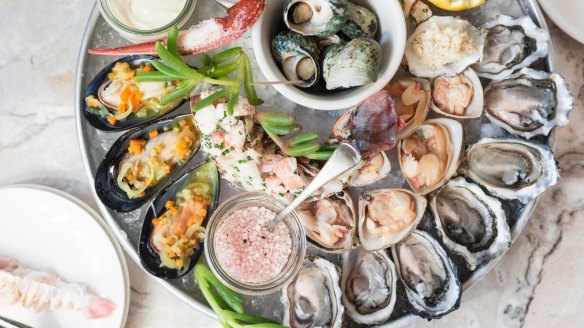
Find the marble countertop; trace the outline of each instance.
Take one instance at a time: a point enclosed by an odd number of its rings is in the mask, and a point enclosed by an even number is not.
[[[544,194],[526,228],[500,263],[481,281],[464,293],[461,308],[443,319],[429,322],[418,320],[415,327],[524,327],[578,327],[584,322],[584,259],[580,256],[584,249],[581,231],[584,231],[584,129],[577,128],[584,120],[584,45],[578,43],[559,30],[552,22],[549,22],[557,60],[558,70],[568,81],[576,97],[576,109],[571,116],[571,124],[560,130],[557,136],[556,154],[562,170],[562,180]],[[97,209],[82,163],[76,133],[74,113],[74,92],[76,60],[85,25],[94,2],[90,0],[49,0],[39,6],[37,0],[0,1],[0,28],[3,32],[0,53],[0,171],[0,185],[31,183],[47,185],[69,192]],[[146,275],[138,265],[128,258],[131,281],[131,300],[127,327],[221,327],[218,323],[180,302]]]

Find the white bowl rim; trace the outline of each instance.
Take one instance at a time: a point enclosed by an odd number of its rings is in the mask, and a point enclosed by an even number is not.
[[[392,41],[391,46],[397,54],[402,54],[397,58],[391,59],[383,74],[379,75],[376,82],[359,87],[354,88],[344,93],[337,94],[333,93],[326,95],[316,95],[305,92],[291,85],[285,85],[281,84],[273,86],[278,92],[288,99],[302,106],[319,110],[337,110],[352,107],[385,87],[395,75],[401,64],[406,45],[407,35],[406,23],[399,0],[364,0],[367,2],[376,2],[381,5],[390,7],[399,10],[398,20],[392,20]],[[271,48],[269,44],[264,46],[261,36],[270,5],[276,2],[276,0],[268,0],[267,9],[261,16],[252,29],[252,44],[254,51],[254,55],[263,74],[268,81],[281,81],[286,79],[271,54]],[[267,51],[261,51],[261,49],[267,49]],[[271,62],[276,64],[272,66]]]

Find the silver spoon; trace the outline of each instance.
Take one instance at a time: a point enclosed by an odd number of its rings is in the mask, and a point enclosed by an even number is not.
[[[320,188],[332,180],[354,168],[361,162],[361,156],[358,150],[349,144],[347,143],[341,143],[333,153],[324,166],[309,185],[305,188],[303,192],[298,196],[285,208],[277,214],[275,218],[265,224],[266,228],[271,231],[276,225],[286,217],[298,206]]]

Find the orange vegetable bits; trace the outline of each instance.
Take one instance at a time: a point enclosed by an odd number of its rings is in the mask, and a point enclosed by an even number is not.
[[[115,125],[117,123],[117,119],[112,115],[110,115],[107,117],[107,121],[112,125]]]
[[[166,200],[165,207],[167,209],[169,209],[174,207],[174,202],[170,200],[168,200],[167,202]]]
[[[150,138],[154,138],[158,136],[158,132],[157,130],[153,130],[149,132],[149,136]]]
[[[146,144],[146,140],[142,139],[132,139],[134,140],[130,140],[130,146],[128,147],[128,151],[133,154],[138,155],[140,155],[142,151],[142,149]]]

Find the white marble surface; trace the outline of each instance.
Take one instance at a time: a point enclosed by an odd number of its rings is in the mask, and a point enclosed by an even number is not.
[[[559,72],[567,78],[577,99],[576,108],[571,117],[571,124],[559,131],[556,151],[562,170],[562,180],[558,185],[545,193],[526,228],[507,255],[484,279],[464,294],[461,308],[443,319],[431,322],[417,321],[415,327],[582,327],[584,320],[584,265],[582,234],[584,230],[584,129],[580,128],[584,121],[584,46],[569,38],[550,22]],[[85,24],[94,1],[88,0],[9,1],[0,0],[0,25],[2,46],[0,52],[0,185],[19,183],[34,183],[52,186],[73,194],[97,209],[81,160],[74,120],[74,77],[78,50]],[[127,327],[221,327],[218,323],[181,303],[153,281],[134,263],[128,258],[132,287],[131,303]]]

